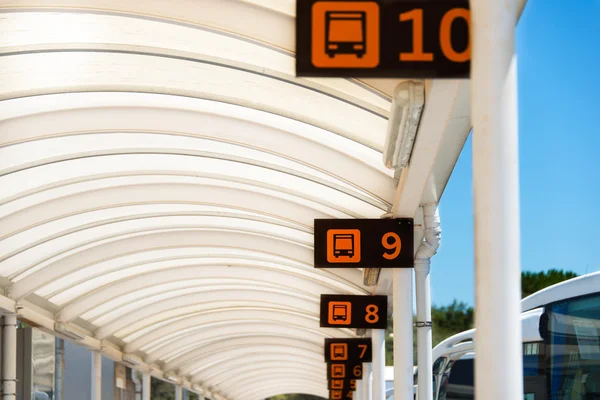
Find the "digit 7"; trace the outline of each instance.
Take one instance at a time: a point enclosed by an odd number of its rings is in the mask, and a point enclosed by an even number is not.
[[[364,344],[360,344],[362,345],[358,345],[358,346],[361,350],[360,358],[362,359],[363,358],[368,346]]]

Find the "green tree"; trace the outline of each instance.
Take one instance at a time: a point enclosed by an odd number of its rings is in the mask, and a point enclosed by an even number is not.
[[[474,328],[474,308],[469,306],[465,303],[454,300],[449,306],[432,306],[432,341],[434,347],[447,338],[456,334]],[[569,271],[551,269],[544,272],[532,272],[526,271],[522,272],[521,282],[522,290],[522,298],[534,293],[545,288],[569,279],[577,277],[576,273]],[[386,331],[386,365],[393,365],[393,338],[391,335],[393,331],[392,327],[393,323],[390,317],[388,321],[388,327]],[[416,361],[416,327],[413,331],[413,353]]]
[[[151,396],[152,400],[175,400],[175,388],[173,384],[153,377],[151,379]]]
[[[547,271],[535,272],[526,271],[522,272],[521,284],[522,290],[522,299],[538,291],[563,281],[577,277],[577,274],[571,271],[567,271],[555,269],[551,269]]]

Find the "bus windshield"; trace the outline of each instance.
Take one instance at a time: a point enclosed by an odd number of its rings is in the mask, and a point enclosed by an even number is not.
[[[333,19],[330,21],[329,38],[328,38],[330,42],[361,42],[364,40],[362,35],[363,29],[363,22],[359,19]]]
[[[549,399],[556,400],[571,400],[600,399],[600,293],[590,296],[566,300],[548,307],[548,327],[550,358],[549,383],[548,387],[550,391]]]

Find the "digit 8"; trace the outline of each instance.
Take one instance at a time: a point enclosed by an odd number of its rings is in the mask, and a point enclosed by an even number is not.
[[[367,323],[369,323],[373,324],[378,322],[379,321],[379,317],[377,314],[379,310],[378,306],[371,304],[366,307],[366,314],[365,319]]]

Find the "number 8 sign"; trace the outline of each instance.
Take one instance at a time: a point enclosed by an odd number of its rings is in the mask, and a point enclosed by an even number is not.
[[[354,328],[377,329],[386,329],[387,325],[387,296],[334,295],[329,295],[323,294],[321,297],[321,313],[320,317],[321,327],[339,327]],[[339,350],[340,358],[343,351],[340,346]]]

